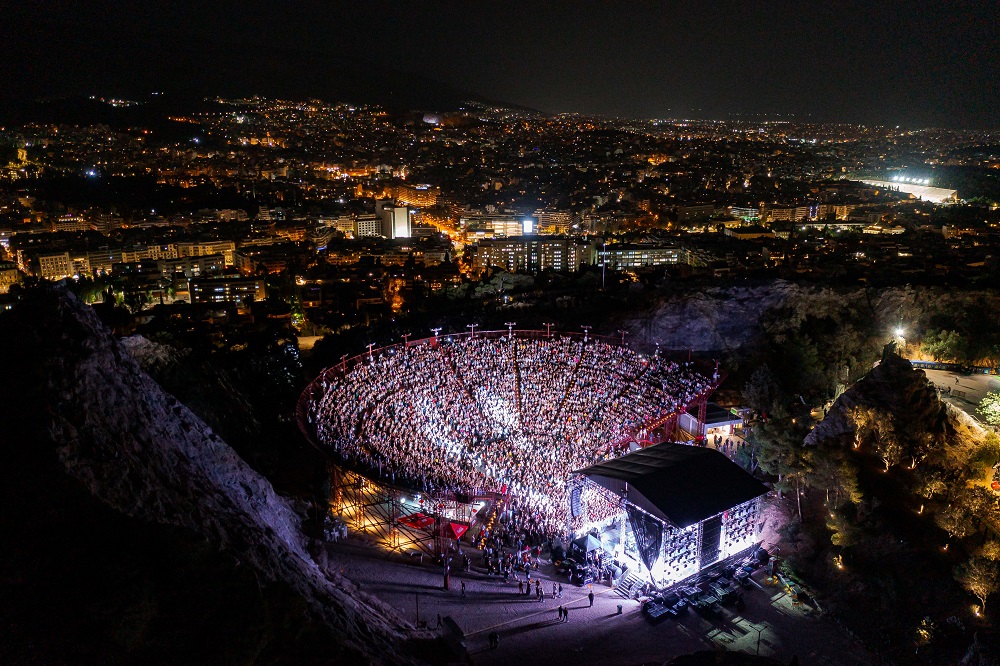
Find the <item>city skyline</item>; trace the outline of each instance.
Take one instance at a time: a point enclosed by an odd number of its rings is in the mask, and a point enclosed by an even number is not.
[[[14,7],[3,29],[8,48],[1,62],[11,75],[3,97],[50,97],[68,95],[133,95],[159,90],[205,95],[228,94],[305,97],[434,109],[471,97],[558,113],[643,118],[793,118],[798,121],[993,129],[1000,114],[1000,51],[996,30],[997,9],[981,3],[910,3],[905,12],[884,3],[850,3],[804,11],[788,2],[773,3],[765,10],[749,12],[727,2],[705,9],[692,3],[584,8],[560,3],[530,6],[513,3],[470,11],[462,5],[367,4],[363,7],[309,2],[289,12],[270,2],[197,4],[185,3],[107,3],[97,8],[58,3]]]

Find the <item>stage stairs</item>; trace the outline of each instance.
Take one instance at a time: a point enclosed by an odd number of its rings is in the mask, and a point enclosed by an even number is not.
[[[627,599],[632,599],[634,591],[642,587],[645,582],[631,571],[622,576],[619,580],[615,587],[615,592],[620,596]]]

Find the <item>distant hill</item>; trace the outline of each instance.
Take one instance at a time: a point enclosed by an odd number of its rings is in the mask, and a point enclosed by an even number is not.
[[[8,74],[0,94],[1,100],[16,101],[92,96],[140,97],[159,90],[176,99],[197,99],[213,96],[260,96],[301,100],[308,99],[379,105],[392,109],[455,110],[468,101],[501,104],[477,94],[421,75],[314,50],[279,48],[259,44],[193,41],[189,44],[172,43],[159,48],[123,42],[79,44],[51,42],[42,43],[16,39],[0,53],[0,70]]]

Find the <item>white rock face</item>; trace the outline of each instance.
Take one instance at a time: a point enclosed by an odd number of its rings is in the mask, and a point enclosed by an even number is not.
[[[399,651],[411,628],[390,609],[366,595],[360,595],[349,581],[330,581],[308,553],[297,515],[262,476],[251,469],[235,452],[188,409],[146,375],[130,352],[140,355],[166,354],[162,346],[140,338],[120,343],[103,326],[94,312],[66,291],[54,294],[62,325],[60,355],[47,376],[52,397],[50,431],[59,448],[59,457],[67,472],[85,485],[96,497],[121,512],[140,519],[188,528],[255,569],[262,583],[277,582],[290,586],[306,601],[314,620],[328,625],[340,641],[330,651],[360,663],[410,663],[410,659]]]

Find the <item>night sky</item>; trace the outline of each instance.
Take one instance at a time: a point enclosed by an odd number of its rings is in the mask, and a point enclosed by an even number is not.
[[[197,92],[367,96],[360,83],[393,88],[399,104],[433,105],[434,100],[412,93],[430,80],[487,98],[552,112],[571,111],[615,116],[727,118],[740,114],[774,114],[804,120],[979,128],[1000,128],[1000,4],[994,0],[938,2],[787,1],[749,2],[706,1],[523,3],[433,2],[165,2],[151,1],[53,2],[24,0],[1,3],[0,95],[26,97],[78,94],[126,95],[155,89]]]

